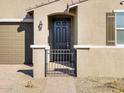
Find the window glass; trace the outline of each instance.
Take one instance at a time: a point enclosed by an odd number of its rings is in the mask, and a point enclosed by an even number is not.
[[[124,28],[124,12],[119,12],[121,13],[117,13],[116,16],[116,21],[117,25],[115,26],[118,28]]]
[[[117,30],[117,44],[124,44],[124,30]]]

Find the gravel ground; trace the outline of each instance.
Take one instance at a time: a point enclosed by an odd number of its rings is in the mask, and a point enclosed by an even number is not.
[[[124,93],[124,79],[120,78],[112,78],[108,77],[110,78],[104,77],[89,77],[87,78],[77,78],[75,84],[76,82],[76,87],[77,93]]]

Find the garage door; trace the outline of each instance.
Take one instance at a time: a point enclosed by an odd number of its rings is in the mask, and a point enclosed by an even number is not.
[[[33,27],[32,23],[0,23],[0,64],[23,64],[23,63],[27,64],[32,63],[32,50],[30,48],[30,44],[34,43],[33,42]]]

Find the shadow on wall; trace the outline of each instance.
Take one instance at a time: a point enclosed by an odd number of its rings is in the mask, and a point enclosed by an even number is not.
[[[25,42],[25,60],[24,64],[32,64],[32,49],[30,47],[31,44],[33,44],[33,23],[25,22],[21,22],[19,25],[18,29],[16,30],[19,32],[23,32],[24,30],[25,36],[24,34]],[[28,17],[26,16],[24,19],[25,19]]]

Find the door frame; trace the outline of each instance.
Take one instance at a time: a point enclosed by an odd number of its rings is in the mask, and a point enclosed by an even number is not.
[[[75,28],[74,24],[75,25],[74,23],[75,19],[74,21],[74,16],[70,15],[67,15],[63,14],[65,15],[60,14],[56,15],[48,16],[48,23],[49,27],[48,25],[49,33],[48,42],[50,46],[50,49],[53,49],[53,34],[52,36],[53,32],[53,20],[62,19],[70,19],[70,23],[71,27],[70,26],[71,40],[71,45],[70,45],[72,50],[72,48],[75,48],[73,46],[76,40],[76,38],[74,34],[75,34],[75,30],[74,32]]]
[[[53,61],[51,57],[54,57],[50,55],[56,55],[56,50],[53,49],[53,44],[52,46],[53,42],[53,34],[52,36],[53,32],[53,19],[58,19],[56,18],[61,19],[63,18],[64,19],[70,19],[71,28],[70,26],[71,34],[71,46],[69,50],[70,51],[69,54],[73,54],[74,52],[75,57],[71,57],[74,58],[75,62],[74,70],[75,68],[74,72],[75,70],[74,74],[75,72],[74,76],[77,76],[77,69],[76,54],[76,50],[75,50],[73,45],[75,44],[77,37],[75,37],[76,30],[75,32],[76,26],[75,28],[76,24],[75,26],[76,19],[75,21],[76,16],[72,15],[69,15],[64,13],[62,14],[54,14],[56,15],[53,14],[48,16],[48,29],[49,31],[48,42],[50,46],[50,51],[49,49],[47,53],[46,51],[46,57],[48,55],[50,60],[48,61],[50,62],[46,62],[45,67],[46,71],[45,72],[46,77],[48,74],[48,67],[51,62],[53,63]],[[57,55],[59,53],[61,56],[61,49],[59,50],[57,50]],[[66,50],[67,49],[63,50],[66,51]],[[60,59],[59,59],[60,61],[62,60]],[[52,51],[54,52],[51,52]]]

